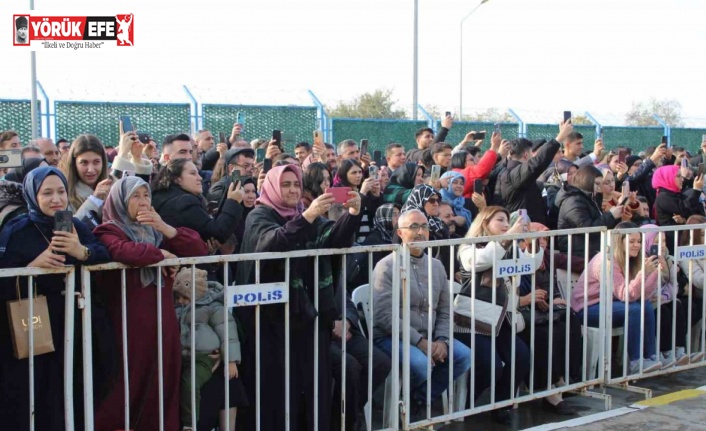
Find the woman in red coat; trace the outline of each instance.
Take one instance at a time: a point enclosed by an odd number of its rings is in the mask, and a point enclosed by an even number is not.
[[[130,415],[128,427],[137,431],[153,431],[159,429],[159,398],[157,308],[157,269],[144,267],[170,258],[207,255],[207,247],[197,233],[187,228],[175,228],[166,224],[151,206],[151,193],[148,184],[138,177],[129,176],[122,179],[113,185],[103,210],[103,224],[96,228],[95,234],[107,247],[115,261],[140,268],[128,270],[126,274],[127,334]],[[172,291],[173,272],[164,270],[163,286],[158,291],[162,301],[162,325],[164,388],[164,429],[168,431],[179,430],[179,388],[181,365],[180,329],[175,315]],[[124,369],[120,366],[120,371],[108,395],[96,411],[96,431],[110,431],[125,428],[124,401]],[[96,285],[107,297],[119,346],[120,359],[122,355],[121,275],[116,271],[99,273]]]

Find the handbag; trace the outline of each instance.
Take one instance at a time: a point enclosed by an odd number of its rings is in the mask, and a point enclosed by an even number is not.
[[[456,325],[468,328],[472,328],[472,323],[475,319],[475,332],[484,335],[493,335],[497,336],[502,326],[502,321],[506,314],[507,308],[507,300],[502,306],[478,299],[473,299],[464,295],[457,295],[454,301],[454,321]],[[473,315],[471,305],[473,304],[475,308],[475,312]],[[495,333],[491,332],[494,325]]]
[[[49,312],[46,297],[42,295],[37,296],[35,284],[35,297],[32,299],[21,299],[19,277],[17,277],[16,286],[18,300],[14,301],[7,301],[7,309],[11,336],[13,347],[13,352],[16,359],[25,359],[29,357],[29,328],[27,319],[29,312],[29,301],[34,301],[31,323],[34,329],[33,334],[33,352],[35,356],[53,352],[55,351],[51,329]]]

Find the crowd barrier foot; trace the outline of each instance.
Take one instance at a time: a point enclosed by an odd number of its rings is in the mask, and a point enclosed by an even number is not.
[[[644,395],[646,399],[652,399],[652,390],[650,389],[630,385],[628,382],[623,382],[616,384],[607,384],[606,387],[614,388]]]
[[[604,401],[605,411],[612,409],[612,396],[604,392],[603,393],[590,391],[589,388],[583,388],[579,389],[573,390],[567,392],[577,395],[589,398],[603,399]]]

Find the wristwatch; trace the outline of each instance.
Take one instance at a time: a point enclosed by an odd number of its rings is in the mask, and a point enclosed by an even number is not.
[[[89,248],[85,246],[84,247],[84,261],[89,259],[91,255],[91,252]]]

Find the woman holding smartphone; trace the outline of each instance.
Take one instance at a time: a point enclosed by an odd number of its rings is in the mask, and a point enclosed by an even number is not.
[[[70,148],[68,157],[64,159],[64,165],[62,169],[66,176],[68,184],[69,206],[77,218],[94,227],[102,223],[102,207],[112,184],[112,179],[108,177],[108,164],[106,152],[100,140],[95,135],[83,134],[74,140]]]
[[[374,219],[377,208],[382,204],[381,191],[379,181],[375,178],[370,178],[364,179],[361,163],[355,159],[346,159],[341,163],[333,181],[333,187],[349,187],[354,191],[359,193],[362,199],[362,213],[363,215],[356,239],[360,242],[363,241],[372,228],[371,224]],[[342,207],[339,204],[337,209],[340,211]]]
[[[91,265],[110,261],[110,256],[106,247],[96,239],[89,228],[76,218],[66,220],[74,226],[71,232],[55,231],[55,214],[68,208],[67,181],[61,171],[53,167],[39,167],[25,176],[23,193],[29,212],[8,222],[0,235],[0,268],[16,268],[29,267],[54,269],[69,265]],[[35,294],[46,297],[55,352],[34,356],[34,386],[35,396],[34,423],[37,430],[61,430],[65,429],[63,386],[65,307],[65,274],[34,276]],[[0,414],[4,429],[29,430],[29,363],[27,359],[14,359],[6,306],[1,306],[0,311],[0,405]],[[19,286],[22,297],[27,298],[28,277],[9,277],[0,279],[0,298],[4,302],[17,300],[17,287]],[[108,334],[96,330],[96,335],[108,337]],[[82,416],[81,412],[75,411],[76,419]],[[81,286],[77,276],[76,286]]]

